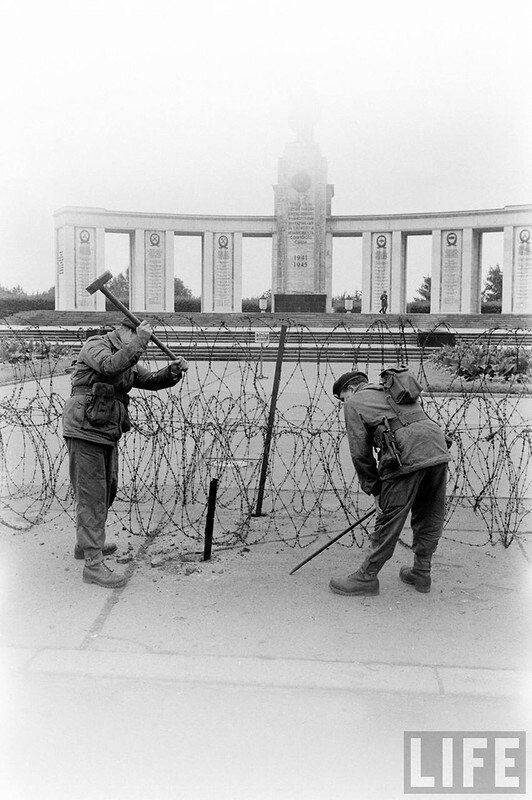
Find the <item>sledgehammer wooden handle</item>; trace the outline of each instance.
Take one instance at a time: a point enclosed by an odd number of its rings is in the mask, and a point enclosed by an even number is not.
[[[98,279],[85,288],[89,293],[94,294],[98,289],[127,317],[137,326],[140,324],[141,320],[135,315],[117,298],[113,295],[111,291],[107,289],[105,285],[113,276],[111,272],[107,271],[101,275]],[[174,354],[156,335],[152,333],[151,339],[162,352],[171,360],[179,360],[182,358]]]

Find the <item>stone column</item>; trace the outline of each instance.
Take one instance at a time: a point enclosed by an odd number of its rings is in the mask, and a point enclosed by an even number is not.
[[[379,313],[381,306],[381,295],[386,292],[388,299],[387,314],[390,310],[392,261],[392,232],[380,232],[378,233],[371,233],[370,256],[370,302],[369,311],[374,314]],[[396,238],[396,264],[400,262],[401,247],[397,245]]]
[[[174,312],[174,276],[175,272],[174,267],[174,253],[175,235],[173,230],[165,231],[165,281],[166,279],[164,310],[170,312]]]
[[[233,312],[237,313],[241,313],[242,309],[242,232],[235,232],[233,235]]]
[[[150,229],[136,229],[131,241],[130,276],[130,307],[132,311],[141,312],[174,311],[174,246],[173,231]]]
[[[96,279],[97,275],[105,272],[104,233],[104,229],[88,226],[74,226],[74,309],[88,311],[101,310],[105,309],[105,298],[100,292],[90,295],[85,288]]]
[[[106,271],[105,260],[105,228],[99,226],[96,230],[96,276],[102,275]],[[106,305],[106,297],[99,291],[94,294],[95,304],[95,310],[100,311],[105,311]]]
[[[241,311],[242,239],[242,233],[235,233],[215,232],[213,236],[212,259],[212,311],[216,313],[232,313]]]
[[[143,254],[143,272],[145,285],[144,290],[145,304],[143,310],[153,312],[166,310],[168,288],[167,273],[167,242],[166,231],[162,230],[149,229],[144,231]]]
[[[332,304],[332,276],[333,248],[333,237],[331,233],[326,233],[326,243],[325,266],[325,280],[326,302],[326,313],[332,313],[333,309]]]
[[[467,270],[466,266],[468,262],[464,260],[464,240],[467,246],[469,238],[464,236],[464,231],[460,229],[447,229],[441,231],[440,254],[440,274],[439,313],[460,313],[464,300],[464,274]]]
[[[362,255],[362,279],[361,302],[361,313],[370,313],[371,307],[371,276],[372,272],[371,268],[372,246],[372,236],[371,232],[363,232]]]
[[[431,314],[440,314],[441,278],[441,260],[442,234],[442,230],[432,230],[432,254],[431,277],[431,287],[430,310]]]
[[[480,232],[470,228],[465,228],[462,233],[462,284],[461,313],[471,313],[476,314],[480,313],[480,250],[479,246],[480,240]]]
[[[401,314],[405,312],[406,286],[406,253],[407,237],[400,231],[393,231],[392,237],[391,271],[388,313],[394,313]]]
[[[271,293],[271,312],[275,311],[275,295],[279,292],[278,279],[277,280],[278,272],[278,235],[275,231],[272,236],[272,270]]]
[[[531,303],[532,261],[532,226],[524,227],[520,226],[514,228],[513,243],[513,260],[512,281],[511,285],[512,289],[512,313],[517,314],[529,314]]]
[[[130,279],[129,283],[130,311],[144,311],[146,306],[144,263],[144,229],[136,229],[131,237]]]
[[[201,311],[205,313],[213,312],[213,233],[209,231],[204,231],[202,239],[202,284]]]
[[[514,230],[513,226],[504,226],[503,262],[502,269],[502,306],[501,310],[503,314],[508,314],[512,313],[513,307],[513,270],[514,248]]]
[[[75,233],[73,225],[65,225],[56,229],[56,273],[55,296],[55,310],[75,310]]]

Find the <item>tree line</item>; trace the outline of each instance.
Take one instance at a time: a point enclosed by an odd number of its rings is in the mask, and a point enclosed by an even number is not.
[[[18,285],[10,289],[0,285],[0,315],[5,316],[23,311],[36,310],[53,310],[55,306],[55,291],[54,286],[44,292],[27,293]],[[489,268],[481,295],[481,309],[483,313],[500,313],[502,300],[502,272],[498,264]],[[201,308],[201,297],[193,295],[191,291],[180,278],[174,278],[174,311],[199,312]],[[414,299],[407,304],[407,313],[430,313],[431,278],[427,275],[423,279]],[[129,301],[129,270],[127,269],[114,277],[107,285],[110,291],[128,307]],[[361,311],[361,293],[358,289],[351,292],[344,292],[332,298],[333,310],[338,313],[345,312],[345,298],[353,299],[353,309],[355,313]],[[243,298],[242,309],[244,313],[259,312],[259,296]],[[270,292],[260,296],[266,298],[270,309]],[[113,310],[113,306],[106,300],[106,310]]]

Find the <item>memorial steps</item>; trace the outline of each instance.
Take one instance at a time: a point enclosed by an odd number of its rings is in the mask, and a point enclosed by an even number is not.
[[[352,362],[413,361],[445,344],[454,344],[457,340],[470,342],[488,336],[491,343],[532,347],[532,318],[513,315],[438,315],[420,314],[404,315],[328,314],[318,315],[296,314],[290,315],[254,314],[144,313],[138,315],[153,322],[158,335],[169,347],[190,360],[226,361],[257,360],[261,351],[265,362],[276,359],[281,324],[288,326],[284,357],[287,362],[307,361]],[[76,353],[90,334],[94,335],[119,323],[122,315],[114,312],[44,311],[31,311],[10,316],[0,324],[0,336],[12,336],[70,345]],[[267,332],[269,341],[261,344],[256,338],[256,332]],[[159,358],[157,347],[149,346],[149,358]]]

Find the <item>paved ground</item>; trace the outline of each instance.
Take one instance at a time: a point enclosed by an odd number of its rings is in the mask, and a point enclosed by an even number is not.
[[[120,553],[133,544],[134,559],[122,566],[132,574],[126,588],[114,592],[81,583],[82,564],[73,560],[71,527],[66,519],[22,534],[5,533],[0,541],[2,697],[0,789],[7,800],[127,800],[282,799],[327,800],[338,796],[385,800],[403,797],[403,731],[408,730],[527,730],[531,706],[527,704],[530,579],[526,537],[509,548],[468,546],[445,541],[438,552],[433,593],[423,596],[397,581],[398,566],[410,557],[402,547],[381,575],[381,595],[360,600],[332,595],[326,586],[331,573],[351,571],[361,551],[336,545],[291,577],[288,571],[309,552],[273,543],[218,552],[209,564],[187,559],[166,540],[144,540],[119,533]],[[465,530],[465,517],[459,538],[478,541],[478,533]]]

